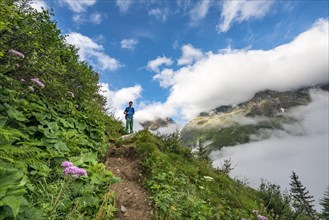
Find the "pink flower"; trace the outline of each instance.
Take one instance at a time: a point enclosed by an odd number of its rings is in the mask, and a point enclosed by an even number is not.
[[[70,91],[67,93],[71,94],[69,95],[74,98],[74,93]]]
[[[85,170],[82,168],[78,168],[76,171],[78,175],[83,176],[87,176],[87,174],[86,170]]]
[[[28,89],[33,92],[34,92],[34,88],[32,86],[28,86]]]
[[[42,89],[46,86],[41,82],[39,82],[41,81],[37,78],[34,78],[30,80],[32,81],[42,88]]]
[[[268,218],[264,216],[260,215],[259,215],[256,217],[260,220],[268,220]]]
[[[74,166],[69,166],[71,167],[66,167],[64,170],[64,174],[67,175],[71,175],[76,178],[80,176],[87,176],[87,174],[86,170],[85,170],[82,168],[81,168]]]
[[[21,52],[11,49],[10,48],[8,52],[12,54],[16,55],[22,58],[26,57],[24,55],[24,54],[21,53]]]
[[[63,161],[65,162],[62,162],[61,166],[64,167],[72,167],[73,165],[73,163],[68,161]]]

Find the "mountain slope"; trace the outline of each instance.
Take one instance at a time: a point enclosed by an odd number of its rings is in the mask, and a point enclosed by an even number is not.
[[[311,101],[309,93],[310,88],[303,88],[293,91],[279,92],[268,90],[257,93],[253,98],[248,101],[235,106],[221,106],[208,112],[203,112],[184,126],[181,131],[181,139],[184,144],[189,147],[194,148],[202,146],[208,151],[215,149],[219,149],[225,146],[233,146],[239,144],[247,143],[257,138],[267,138],[263,131],[267,129],[281,129],[284,124],[294,123],[296,120],[287,113],[291,108],[302,105],[306,105]],[[328,85],[321,87],[326,90]]]

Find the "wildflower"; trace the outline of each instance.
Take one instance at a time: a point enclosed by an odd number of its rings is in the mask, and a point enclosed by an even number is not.
[[[34,88],[32,86],[28,86],[28,89],[33,92],[34,92]]]
[[[73,163],[68,161],[63,161],[65,162],[62,162],[61,166],[64,167],[69,167],[73,166]]]
[[[24,55],[24,54],[21,53],[21,52],[11,49],[10,48],[8,52],[12,54],[16,55],[22,58],[26,57]]]
[[[34,82],[42,88],[42,89],[46,86],[41,82],[40,81],[38,78],[34,78],[30,80]]]
[[[212,177],[208,176],[204,176],[203,178],[208,181],[213,181],[214,179]]]
[[[257,215],[259,213],[258,210],[252,210],[253,213]]]
[[[240,219],[243,220],[247,220],[244,218]]]
[[[87,176],[87,174],[86,170],[82,168],[78,168],[76,171],[79,176]]]
[[[65,175],[73,175],[71,176],[78,178],[76,177],[83,176],[87,176],[87,174],[86,170],[85,170],[82,168],[81,168],[74,166],[69,166],[71,167],[66,167],[64,171]]]
[[[25,79],[21,78],[23,79],[20,79],[21,82],[25,82]]]
[[[20,66],[19,64],[15,64],[15,65],[18,69]]]
[[[67,93],[71,94],[69,95],[74,98],[74,93],[70,91]]]
[[[260,215],[259,215],[256,217],[260,220],[268,220],[268,218],[264,216]]]

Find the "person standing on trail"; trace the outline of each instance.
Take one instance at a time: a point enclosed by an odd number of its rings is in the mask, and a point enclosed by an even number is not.
[[[126,134],[133,133],[133,116],[135,112],[134,108],[132,107],[133,103],[134,102],[130,101],[129,104],[128,108],[127,106],[124,112],[126,121]]]

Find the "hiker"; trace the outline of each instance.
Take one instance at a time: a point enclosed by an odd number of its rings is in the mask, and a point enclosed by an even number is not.
[[[125,110],[124,112],[126,121],[126,134],[133,133],[133,116],[135,112],[133,106],[132,108],[133,102],[131,101],[130,100],[129,105]]]

